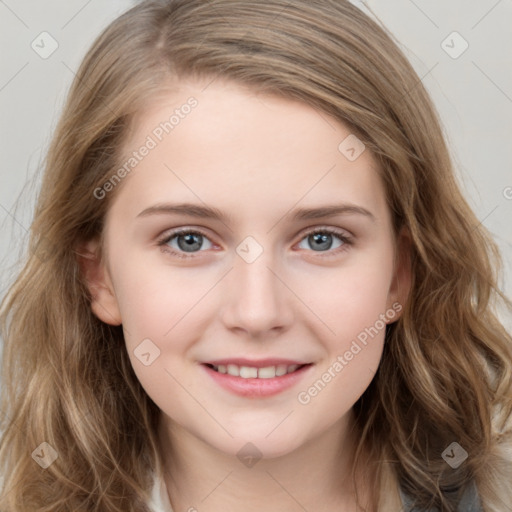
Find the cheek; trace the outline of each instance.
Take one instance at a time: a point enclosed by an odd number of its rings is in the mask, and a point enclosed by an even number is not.
[[[198,275],[191,271],[164,265],[148,265],[144,257],[125,259],[116,269],[116,278],[115,287],[124,326],[129,344],[136,344],[140,338],[153,338],[157,340],[165,340],[171,337],[174,331],[189,320],[187,316],[196,306],[201,298],[211,286],[209,277]]]
[[[300,287],[296,288],[298,295],[305,298],[305,302],[317,319],[321,320],[324,325],[324,337],[331,349],[343,350],[349,340],[356,338],[359,334],[379,321],[381,327],[380,316],[386,313],[388,307],[388,295],[392,279],[393,262],[391,249],[384,245],[380,249],[366,253],[355,254],[348,265],[341,265],[337,268],[317,270],[316,273],[309,273]]]
[[[183,403],[193,408],[184,389],[192,389],[194,382],[184,364],[184,359],[188,349],[199,338],[195,334],[200,332],[198,320],[202,314],[200,298],[212,286],[203,280],[204,285],[191,287],[191,276],[182,270],[165,266],[151,266],[137,258],[125,259],[116,269],[116,291],[123,321],[123,327],[126,347],[134,371],[139,381],[149,396],[162,409],[169,408],[169,396],[173,397],[174,415],[181,415]]]
[[[379,264],[356,265],[333,276],[322,289],[312,295],[309,291],[310,305],[316,304],[315,312],[330,329],[322,329],[323,335],[320,339],[325,351],[325,356],[311,382],[306,382],[297,395],[297,401],[306,413],[322,419],[322,424],[329,425],[348,411],[364,392],[372,380],[379,365],[384,344],[386,328],[386,316],[391,320],[395,315],[395,311],[387,305],[388,292],[391,279],[392,262],[390,258],[382,258]]]

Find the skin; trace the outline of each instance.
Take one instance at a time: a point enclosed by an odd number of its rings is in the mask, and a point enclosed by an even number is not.
[[[103,322],[123,326],[127,349],[135,372],[146,392],[162,411],[159,438],[166,470],[165,480],[175,512],[195,507],[202,512],[271,510],[288,512],[356,510],[350,459],[357,439],[353,426],[352,406],[368,387],[380,362],[384,341],[384,328],[307,404],[299,403],[298,393],[308,389],[351,345],[352,341],[397,302],[404,304],[410,283],[405,234],[394,236],[383,187],[372,154],[367,150],[351,162],[337,148],[351,131],[341,123],[303,103],[257,93],[239,85],[218,80],[211,83],[190,79],[181,81],[174,90],[154,98],[136,121],[125,148],[128,154],[142,145],[154,128],[193,95],[199,104],[140,162],[118,187],[105,221],[103,259],[95,258],[98,241],[90,241],[85,248],[89,255],[84,266],[92,295],[92,310]],[[287,357],[315,363],[306,380],[271,398],[242,398],[219,387],[200,366],[201,361],[237,356],[250,358]],[[158,247],[158,237],[180,227],[200,229],[206,236],[189,259],[176,257]],[[187,202],[215,207],[232,217],[229,222],[165,213],[137,216],[153,204]],[[340,203],[354,204],[369,210],[374,218],[354,213],[301,221],[289,220],[290,210]],[[318,248],[307,235],[316,228],[334,228],[353,241],[345,245],[333,234],[332,248]],[[249,264],[235,250],[248,235],[255,239],[264,252]],[[143,365],[133,351],[148,337],[161,353],[149,366]],[[371,474],[357,475],[361,502],[374,511]],[[252,468],[241,463],[236,453],[250,441],[263,456]],[[177,237],[166,245],[180,251]]]

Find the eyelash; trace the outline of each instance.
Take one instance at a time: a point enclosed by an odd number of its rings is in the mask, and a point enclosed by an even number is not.
[[[311,235],[320,234],[327,234],[334,235],[340,239],[343,243],[342,245],[333,250],[323,251],[318,251],[318,257],[331,257],[349,249],[349,247],[353,245],[353,238],[345,233],[333,228],[316,228],[313,230],[309,231],[304,234],[300,241]],[[177,257],[185,259],[194,258],[196,253],[190,253],[190,255],[186,255],[186,253],[177,251],[165,245],[178,235],[197,234],[209,239],[207,235],[200,230],[184,228],[186,229],[178,229],[166,234],[156,242],[163,252],[169,253]],[[204,251],[198,251],[199,253]]]

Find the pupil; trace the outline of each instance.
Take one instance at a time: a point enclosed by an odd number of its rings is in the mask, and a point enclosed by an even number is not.
[[[198,234],[189,233],[184,235],[180,235],[178,238],[178,244],[181,249],[188,252],[192,252],[197,249],[200,249],[202,240],[202,235]],[[180,242],[185,238],[185,243]]]
[[[320,249],[329,249],[331,245],[332,241],[332,235],[328,234],[324,234],[318,233],[309,236],[312,237],[315,242],[315,244],[319,242],[320,242],[320,247],[317,245]],[[314,248],[314,244],[312,244],[313,246]]]

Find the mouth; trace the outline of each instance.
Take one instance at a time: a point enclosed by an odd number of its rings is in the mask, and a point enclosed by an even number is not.
[[[202,363],[201,366],[214,383],[224,390],[245,398],[263,398],[276,395],[295,386],[307,376],[312,370],[314,363],[301,364],[256,366],[248,366],[233,364],[224,364]]]
[[[290,374],[312,364],[312,363],[305,364],[279,365],[273,365],[264,367],[246,366],[242,366],[235,364],[229,364],[225,365],[221,364],[217,365],[206,363],[204,365],[218,373],[225,374],[246,379],[270,379]]]

